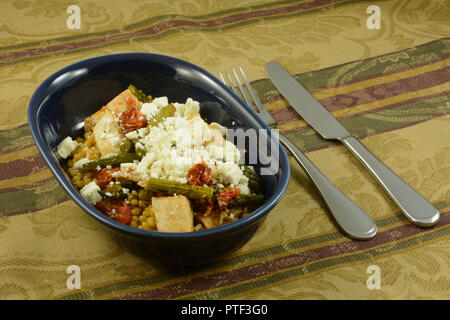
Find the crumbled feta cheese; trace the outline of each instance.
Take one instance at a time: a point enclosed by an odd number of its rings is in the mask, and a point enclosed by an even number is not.
[[[142,138],[149,133],[149,129],[148,127],[144,127],[137,130],[137,131],[139,138]]]
[[[248,184],[248,179],[243,173],[241,169],[236,163],[230,162],[223,163],[217,163],[217,169],[218,175],[221,181],[231,184],[235,185],[239,188]],[[242,193],[246,193],[242,190],[241,191]]]
[[[160,108],[168,105],[169,104],[168,99],[167,97],[157,97],[152,100],[152,102],[153,104]]]
[[[150,103],[144,103],[141,107],[140,112],[146,116],[147,120],[151,120],[159,111],[159,109],[156,103],[152,102],[148,102]],[[155,101],[157,99],[156,97]]]
[[[135,172],[143,179],[141,180],[147,180],[149,177],[150,167],[156,158],[154,154],[152,153],[147,152],[147,153],[136,166]]]
[[[211,122],[213,123],[210,123],[210,127],[216,129],[220,131],[223,136],[225,136],[227,131],[227,129],[221,125],[215,122]]]
[[[117,153],[109,153],[104,156],[103,157],[103,158],[107,158],[116,156],[119,154]]]
[[[217,123],[208,124],[200,116],[196,116],[201,109],[198,102],[188,97],[185,103],[174,103],[176,111],[174,116],[165,118],[156,126],[144,127],[126,134],[126,138],[134,141],[137,150],[143,149],[145,155],[140,161],[136,160],[129,163],[122,163],[119,171],[112,175],[127,177],[139,183],[147,181],[150,177],[169,180],[181,183],[187,183],[186,177],[188,170],[198,163],[205,163],[211,170],[212,180],[220,184],[221,188],[231,184],[241,189],[241,193],[248,193],[248,181],[238,164],[242,156],[239,149],[232,143],[222,138],[226,135],[226,128]],[[159,97],[148,103],[141,104],[141,111],[147,119],[152,118],[163,107],[169,104],[167,97]]]
[[[199,113],[200,109],[199,102],[196,101],[191,98],[188,98],[185,105],[186,105],[185,113],[184,115],[185,117],[189,115]]]
[[[138,133],[138,132],[139,131],[135,130],[133,131],[132,131],[124,135],[129,139],[132,140],[137,140],[139,138]]]
[[[136,149],[138,149],[145,150],[144,144],[143,146],[141,142],[137,142],[135,145]]]
[[[93,181],[83,187],[80,191],[81,195],[86,198],[89,202],[95,205],[97,203],[102,200],[102,196],[97,192],[101,190],[100,187]]]
[[[120,165],[120,169],[122,170],[126,169],[130,169],[134,171],[138,168],[137,167],[138,162],[134,163],[136,162],[130,163],[132,162],[127,163],[129,162],[125,163],[121,163]]]
[[[176,109],[175,116],[180,117],[186,117],[190,115],[199,113],[200,109],[199,102],[196,101],[191,98],[188,98],[185,104],[175,103],[174,104],[174,105]]]
[[[227,162],[231,162],[238,163],[241,158],[241,153],[239,149],[232,143],[228,141],[225,141],[224,145],[222,145],[210,144],[206,146],[206,150],[208,151],[210,155],[213,159],[222,161]]]
[[[77,161],[73,164],[73,168],[82,168],[84,164],[88,163],[92,160],[90,160],[87,158],[83,158]]]
[[[251,194],[251,192],[248,186],[248,181],[244,183],[242,183],[237,185],[237,188],[240,190],[241,194]]]
[[[77,141],[71,140],[73,139],[69,136],[68,135],[57,147],[57,152],[60,157],[64,159],[65,159],[78,147],[79,143]]]

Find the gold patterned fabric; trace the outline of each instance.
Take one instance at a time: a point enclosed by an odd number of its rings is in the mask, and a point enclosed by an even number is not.
[[[70,0],[10,0],[1,2],[0,63],[0,292],[1,299],[450,299],[450,9],[448,1],[406,0],[376,1],[341,0],[275,1],[208,0],[168,1],[77,1],[80,11],[80,29],[68,29]],[[377,222],[379,232],[371,241],[353,241],[340,232],[309,179],[296,162],[291,159],[292,172],[287,192],[252,239],[240,250],[219,262],[202,267],[173,269],[150,262],[140,253],[126,250],[69,198],[53,177],[34,144],[27,123],[27,106],[33,92],[41,82],[60,68],[86,58],[121,52],[151,52],[177,57],[194,63],[214,74],[241,65],[264,103],[278,123],[278,128],[305,153],[333,183],[359,205]],[[433,228],[420,228],[410,224],[361,164],[342,145],[324,140],[298,116],[268,80],[264,67],[269,60],[278,60],[373,153],[439,209],[442,218]],[[67,287],[67,267],[79,265],[81,274],[80,289]],[[367,27],[369,5],[380,7],[381,29]],[[379,270],[379,288],[370,287],[373,266]]]

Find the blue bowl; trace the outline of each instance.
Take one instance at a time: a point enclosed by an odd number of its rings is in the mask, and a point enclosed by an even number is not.
[[[61,186],[84,211],[113,233],[121,242],[132,248],[138,248],[159,261],[180,265],[196,265],[215,261],[235,251],[247,243],[264,220],[271,209],[280,201],[287,187],[290,171],[287,155],[276,139],[276,145],[267,140],[266,148],[271,151],[267,157],[261,157],[255,167],[258,172],[270,161],[278,165],[279,169],[274,174],[262,176],[265,188],[265,204],[250,214],[236,222],[204,231],[185,233],[166,233],[143,230],[121,224],[105,216],[82,197],[66,173],[56,152],[57,145],[67,136],[75,137],[83,134],[84,119],[104,105],[131,84],[155,97],[166,96],[173,102],[184,102],[189,97],[200,102],[201,114],[208,122],[215,121],[229,128],[256,129],[269,129],[253,110],[228,88],[208,72],[188,62],[162,55],[143,53],[123,53],[92,58],[68,66],[58,71],[45,80],[34,93],[29,103],[28,114],[29,124],[33,138],[41,154]]]

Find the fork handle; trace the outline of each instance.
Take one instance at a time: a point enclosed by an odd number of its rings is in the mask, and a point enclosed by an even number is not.
[[[344,145],[362,162],[399,207],[408,219],[415,224],[424,227],[432,226],[438,222],[440,214],[438,210],[427,200],[423,197],[384,164],[368,150],[354,137],[350,136],[341,140]]]
[[[350,237],[360,240],[364,240],[373,238],[377,231],[377,227],[373,220],[358,206],[325,177],[321,171],[306,157],[304,153],[300,150],[284,136],[280,134],[279,137],[280,142],[287,148],[309,176],[325,202],[340,228]]]

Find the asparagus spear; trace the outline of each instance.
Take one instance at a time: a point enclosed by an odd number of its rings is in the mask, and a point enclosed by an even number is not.
[[[124,153],[126,154],[121,154],[110,157],[92,161],[87,163],[83,165],[83,169],[86,170],[90,170],[94,169],[98,166],[102,167],[106,167],[108,165],[116,165],[121,163],[132,162],[133,162],[133,160],[137,159],[137,157],[135,153]]]
[[[121,200],[127,198],[127,195],[121,191],[119,192],[114,193],[98,191],[99,194],[104,198],[111,200]]]
[[[162,179],[150,178],[149,179],[145,188],[146,190],[156,192],[160,191],[169,193],[171,194],[184,195],[190,199],[196,199],[194,200],[205,198],[205,197],[211,199],[213,195],[213,189],[209,187],[200,186],[194,185],[183,184],[176,182],[166,180]]]
[[[141,102],[144,103],[152,101],[151,96],[147,96],[142,90],[138,90],[134,85],[129,85],[128,89],[129,89],[134,96]]]
[[[237,199],[234,199],[229,202],[229,206],[231,207],[238,206],[251,206],[251,207],[255,206],[259,206],[263,204],[264,202],[264,195],[260,194],[240,194]]]
[[[120,145],[120,151],[123,153],[129,153],[134,151],[134,145],[130,139],[125,139]]]
[[[174,116],[176,109],[174,105],[173,104],[169,104],[169,105],[162,107],[157,114],[153,116],[153,117],[148,123],[149,126],[157,126],[163,119]]]
[[[137,141],[134,141],[134,148],[138,159],[141,160],[146,154],[146,150],[145,146],[140,143],[141,144],[137,144]]]
[[[258,193],[256,194],[262,193],[263,190],[261,178],[259,176],[254,170],[248,166],[243,166],[243,172],[244,174],[249,180],[248,184],[250,189],[253,193]]]

